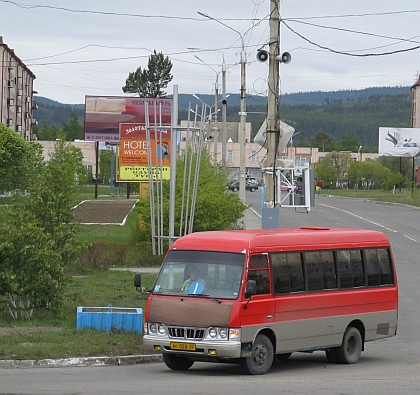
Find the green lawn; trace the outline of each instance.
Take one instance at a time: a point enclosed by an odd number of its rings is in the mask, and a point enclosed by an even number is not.
[[[394,191],[372,190],[364,190],[342,189],[330,189],[322,188],[322,194],[327,195],[340,196],[352,198],[356,198],[369,199],[384,202],[389,202],[410,205],[420,207],[420,189],[416,188],[412,190],[411,189],[403,188],[401,190],[397,189]]]
[[[102,307],[110,305],[118,307],[145,307],[146,296],[136,292],[133,286],[133,272],[105,271],[97,270],[86,276],[72,277],[66,291],[63,311],[60,317],[53,317],[49,314],[36,313],[32,321],[13,321],[3,301],[0,301],[0,319],[2,323],[0,329],[0,359],[29,359],[60,358],[82,356],[102,356],[143,354],[141,334],[115,332],[107,333],[99,331],[76,329],[76,306],[93,306]],[[392,202],[420,206],[420,190],[416,189],[413,191],[405,189],[388,192],[373,190],[330,190],[324,188],[321,194]],[[106,241],[129,242],[132,227],[138,219],[136,212],[130,212],[125,226],[83,225],[78,237],[82,242]],[[94,199],[94,187],[85,187],[78,195],[78,202]],[[126,199],[126,195],[108,196],[109,188],[100,186],[100,199]],[[143,284],[148,288],[152,287],[156,275],[143,275]],[[0,198],[0,205],[13,204],[14,200],[7,198]],[[0,225],[6,208],[0,206]]]
[[[108,333],[100,331],[85,329],[76,329],[76,306],[85,306],[106,307],[110,305],[117,307],[136,307],[144,310],[147,296],[141,294],[135,291],[133,284],[134,273],[130,272],[108,271],[99,271],[93,274],[79,277],[72,277],[70,284],[66,291],[62,315],[58,317],[53,317],[49,314],[36,313],[32,321],[13,321],[3,302],[0,302],[0,317],[2,324],[0,331],[0,359],[25,359],[64,358],[82,356],[109,356],[142,354],[142,336],[136,333],[115,331]],[[149,289],[153,284],[156,276],[145,274],[142,279],[145,287]]]

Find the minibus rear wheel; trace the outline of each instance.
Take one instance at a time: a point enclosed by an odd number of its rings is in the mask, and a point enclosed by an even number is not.
[[[352,364],[357,363],[360,357],[363,346],[363,342],[362,337],[358,329],[354,327],[348,327],[345,332],[343,338],[342,345],[335,350],[336,355],[338,363],[343,364]]]
[[[269,338],[265,335],[259,334],[252,345],[251,355],[248,357],[242,358],[240,362],[241,367],[246,374],[258,375],[267,373],[271,367],[273,362],[274,356],[274,351],[273,346]]]
[[[194,361],[187,357],[180,356],[172,354],[164,353],[163,354],[163,359],[168,368],[172,369],[173,370],[187,370],[193,365]]]

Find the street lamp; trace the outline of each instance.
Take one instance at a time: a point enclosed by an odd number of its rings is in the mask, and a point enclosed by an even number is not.
[[[226,164],[227,154],[227,149],[226,145],[227,141],[226,112],[226,108],[227,104],[226,100],[229,95],[226,95],[226,70],[227,70],[225,61],[224,52],[218,50],[210,49],[190,48],[186,48],[191,50],[208,51],[216,51],[221,53],[223,58],[222,67],[222,162]]]
[[[244,37],[239,31],[212,17],[207,14],[200,12],[197,13],[202,16],[215,21],[240,35],[241,43],[241,54],[240,58],[241,70],[241,78],[240,101],[240,110],[239,114],[240,118],[239,143],[240,147],[240,159],[239,182],[239,196],[241,200],[245,203],[245,179],[246,175],[245,152],[245,145],[246,123],[246,58],[244,42]]]
[[[217,71],[203,60],[199,57],[196,55],[194,55],[198,60],[207,66],[216,73],[215,92],[215,105],[214,103],[215,109],[215,122],[217,122],[217,105],[219,100],[218,99],[218,82],[219,72]]]

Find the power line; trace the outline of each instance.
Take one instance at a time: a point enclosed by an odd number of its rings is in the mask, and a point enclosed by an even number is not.
[[[419,41],[415,41],[411,39],[408,39],[396,37],[386,36],[373,33],[358,31],[350,29],[340,28],[339,27],[327,26],[300,21],[294,21],[294,22],[303,24],[307,25],[324,29],[328,29],[341,31],[351,33],[363,35],[371,36],[379,38],[383,38],[395,40],[403,42],[410,42],[419,43]]]
[[[371,13],[353,14],[333,15],[315,16],[311,17],[293,18],[285,18],[285,20],[292,21],[298,21],[316,19],[342,18],[358,17],[375,16],[381,16],[394,15],[412,13],[420,13],[420,10],[404,10],[402,11],[379,12]]]
[[[152,15],[140,14],[124,13],[112,12],[89,10],[73,9],[69,8],[37,4],[39,5],[31,5],[20,3],[14,1],[8,0],[0,0],[0,2],[4,3],[8,3],[20,8],[27,9],[43,8],[68,12],[75,13],[95,14],[100,15],[116,16],[120,16],[142,18],[154,18],[165,19],[188,20],[198,21],[202,22],[207,20],[206,19],[194,17],[173,16],[165,15]],[[253,21],[253,19],[245,18],[218,18],[219,20],[232,21]]]
[[[398,50],[380,53],[375,53],[357,54],[335,50],[331,48],[321,45],[312,41],[301,34],[297,32],[293,29],[283,20],[281,22],[293,33],[302,39],[311,44],[319,48],[329,51],[333,53],[344,55],[356,57],[365,57],[382,56],[411,51],[419,49],[420,45],[413,47],[405,49]]]

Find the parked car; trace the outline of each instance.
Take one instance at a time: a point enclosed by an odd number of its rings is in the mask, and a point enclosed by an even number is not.
[[[302,185],[297,183],[291,184],[287,182],[283,181],[281,181],[281,183],[280,187],[281,191],[293,192],[296,194],[303,194],[303,189]]]
[[[283,181],[281,181],[281,183],[280,187],[281,191],[285,191],[289,192],[296,189],[296,185],[293,185],[287,182]]]
[[[255,183],[246,182],[245,186],[246,188],[246,190],[248,190],[252,192],[258,190],[258,185]],[[235,181],[228,185],[229,190],[236,192],[239,190],[239,181]]]

